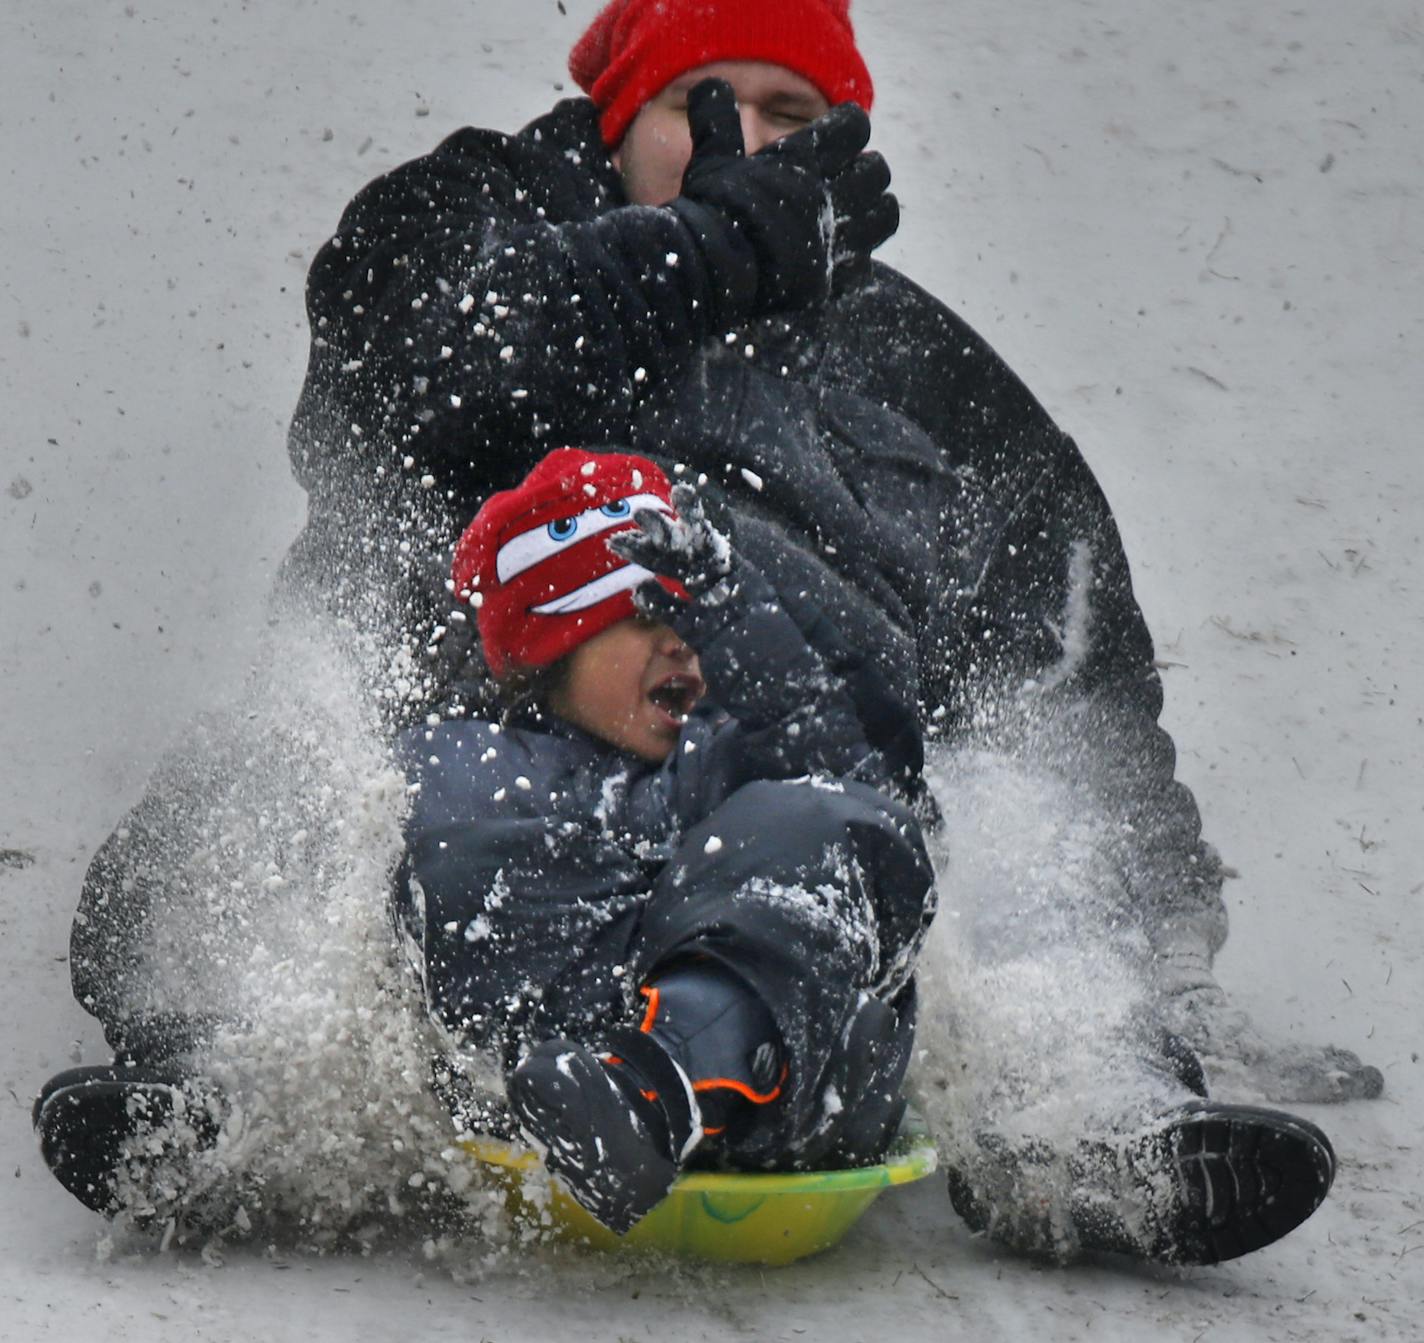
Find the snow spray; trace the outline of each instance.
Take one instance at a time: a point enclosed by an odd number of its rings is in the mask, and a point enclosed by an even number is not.
[[[371,1247],[399,1226],[402,1243],[417,1229],[500,1240],[508,1234],[498,1191],[484,1191],[468,1158],[453,1148],[454,1128],[430,1087],[431,1063],[439,1047],[389,920],[389,883],[401,851],[406,782],[391,761],[369,687],[374,678],[404,696],[412,683],[410,653],[382,662],[374,641],[328,616],[315,616],[292,603],[271,623],[260,659],[238,707],[208,716],[186,734],[149,795],[174,794],[163,833],[162,876],[148,892],[141,978],[149,1011],[221,1023],[195,1055],[180,1061],[194,1076],[189,1105],[164,1129],[139,1138],[143,1157],[121,1174],[119,1230],[134,1226],[213,1251],[225,1239],[259,1236],[310,1250]],[[210,1097],[221,1122],[215,1143],[199,1142],[193,1120]]]
[[[1035,721],[1032,702],[1016,696],[1011,713],[984,712],[967,742],[930,749],[926,773],[944,817],[932,840],[941,904],[920,963],[920,1014],[911,1099],[938,1138],[943,1160],[991,1211],[995,1234],[1028,1250],[1064,1257],[1074,1250],[1070,1215],[1084,1141],[1139,1130],[1186,1095],[1181,1080],[1158,1069],[1159,1042],[1152,1037],[1145,971],[1151,952],[1129,894],[1130,862],[1120,821],[1111,821],[1081,769],[1081,748],[1066,749],[1052,720]]]

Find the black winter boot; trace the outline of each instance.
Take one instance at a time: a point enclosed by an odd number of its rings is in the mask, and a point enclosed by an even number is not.
[[[1081,1142],[1065,1159],[1043,1145],[980,1139],[987,1175],[979,1185],[962,1171],[950,1169],[949,1187],[952,1204],[971,1227],[1025,1250],[1064,1257],[1083,1252],[1112,1252],[1161,1263],[1210,1264],[1244,1255],[1280,1239],[1306,1220],[1325,1199],[1335,1175],[1335,1157],[1327,1137],[1309,1121],[1268,1109],[1200,1100],[1186,1103],[1142,1131],[1116,1139]],[[1055,1226],[1051,1207],[1065,1210]]]
[[[838,1111],[823,1122],[798,1153],[798,1164],[810,1168],[844,1168],[868,1165],[881,1160],[899,1130],[908,1104],[902,1092],[913,1049],[916,1003],[913,987],[903,991],[893,1005],[865,993],[844,1028],[837,1054],[819,1083],[823,1093],[832,1088],[842,1103]]]
[[[647,1004],[641,1027],[623,1026],[606,1033],[596,1051],[564,1039],[542,1043],[509,1075],[508,1102],[523,1132],[545,1152],[545,1165],[564,1180],[577,1202],[599,1220],[621,1235],[662,1200],[705,1133],[723,1142],[780,1096],[785,1073],[777,1031],[767,1007],[739,978],[711,962],[685,963],[660,974],[642,990]]]
[[[700,1110],[704,1134],[732,1141],[740,1129],[780,1098],[786,1070],[777,1029],[768,1007],[741,979],[712,961],[686,962],[662,973],[642,990],[647,1006],[640,1030],[664,1049],[691,1081]]]
[[[688,1079],[657,1044],[632,1027],[612,1032],[606,1051],[595,1052],[570,1040],[556,1039],[537,1046],[509,1075],[507,1086],[509,1105],[524,1135],[543,1151],[546,1167],[565,1182],[576,1201],[605,1226],[622,1235],[664,1198],[701,1133],[694,1096]]]
[[[92,1210],[111,1215],[121,1210],[115,1186],[124,1163],[162,1154],[139,1150],[145,1139],[160,1129],[174,1129],[164,1148],[177,1142],[180,1122],[187,1130],[181,1137],[197,1149],[213,1144],[221,1124],[221,1102],[214,1091],[178,1074],[135,1065],[77,1067],[49,1079],[33,1104],[32,1117],[45,1160],[55,1177],[77,1198]]]
[[[1239,1257],[1269,1245],[1295,1229],[1321,1205],[1332,1184],[1336,1166],[1334,1152],[1324,1133],[1306,1120],[1270,1109],[1204,1101],[1189,1102],[1125,1144],[1085,1148],[1079,1162],[1080,1196],[1075,1200],[1072,1216],[1082,1249],[1122,1252],[1165,1263],[1210,1264]]]

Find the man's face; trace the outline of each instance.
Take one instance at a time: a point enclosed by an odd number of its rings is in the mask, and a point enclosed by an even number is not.
[[[570,656],[566,674],[549,698],[549,706],[557,715],[618,748],[655,763],[664,759],[677,740],[685,718],[705,692],[696,655],[669,627],[638,618],[621,620],[577,647]]]
[[[682,177],[691,155],[691,141],[687,119],[687,98],[691,88],[706,78],[720,78],[730,83],[738,100],[746,152],[750,155],[821,116],[830,109],[827,100],[810,81],[783,66],[754,61],[722,61],[699,67],[676,78],[642,107],[611,157],[622,177],[627,197],[633,204],[664,205],[680,193]]]

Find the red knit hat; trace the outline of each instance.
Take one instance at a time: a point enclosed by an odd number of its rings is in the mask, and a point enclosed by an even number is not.
[[[572,447],[549,452],[516,488],[494,494],[485,502],[456,545],[452,574],[458,599],[475,605],[486,661],[497,678],[513,668],[536,668],[550,664],[610,626],[636,613],[630,591],[653,575],[643,567],[626,562],[605,545],[609,537],[636,527],[635,511],[650,506],[675,517],[668,479],[655,463],[633,454],[596,454]],[[658,578],[667,589],[685,600],[688,593],[673,580]]]
[[[762,61],[786,67],[813,83],[832,105],[854,100],[868,111],[873,103],[873,81],[856,46],[849,14],[850,0],[610,0],[574,47],[569,57],[569,73],[600,109],[602,138],[609,148],[617,145],[642,106],[681,74],[704,65],[725,60]]]

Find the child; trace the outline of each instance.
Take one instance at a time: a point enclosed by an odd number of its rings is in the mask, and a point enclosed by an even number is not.
[[[408,733],[401,746],[414,791],[406,856],[396,882],[396,916],[416,942],[431,1014],[465,1047],[497,1053],[514,1119],[585,1209],[622,1232],[658,1203],[688,1161],[748,1168],[858,1164],[878,1160],[898,1126],[913,1030],[915,958],[934,909],[932,871],[914,813],[891,793],[916,784],[921,756],[915,720],[813,609],[789,610],[707,521],[690,489],[673,490],[657,465],[638,457],[565,448],[549,454],[517,488],[491,497],[460,540],[453,569],[457,593],[476,607],[484,655],[508,704],[503,723],[458,715]]]

